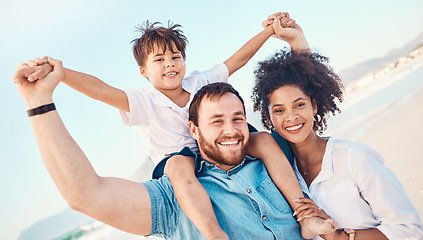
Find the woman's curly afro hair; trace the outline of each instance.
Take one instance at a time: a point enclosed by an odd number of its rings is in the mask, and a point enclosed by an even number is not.
[[[337,101],[342,102],[342,84],[340,78],[334,73],[332,68],[328,65],[329,59],[317,53],[296,52],[292,53],[284,49],[276,53],[268,59],[259,63],[258,68],[254,71],[256,80],[252,95],[252,99],[254,103],[254,111],[260,111],[263,125],[268,129],[273,131],[275,130],[270,121],[269,106],[269,99],[272,93],[281,87],[288,85],[299,87],[306,95],[310,97],[311,101],[316,103],[319,115],[321,116],[321,121],[315,121],[314,130],[323,133],[327,126],[326,119],[330,113],[333,115],[340,110],[337,105]]]

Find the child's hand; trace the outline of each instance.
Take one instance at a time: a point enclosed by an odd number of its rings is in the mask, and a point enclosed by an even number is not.
[[[64,75],[62,63],[61,61],[48,58],[46,64],[53,67],[53,71],[48,73],[44,78],[37,81],[29,81],[28,78],[33,72],[33,69],[28,64],[32,65],[35,63],[23,63],[18,66],[13,78],[14,81],[17,85],[18,90],[24,99],[25,100],[40,98],[50,98],[53,91],[59,82],[63,79]]]
[[[49,73],[53,71],[53,67],[48,63],[47,58],[49,57],[44,57],[42,58],[37,58],[33,60],[29,60],[24,63],[26,69],[25,70],[25,74],[17,77],[15,80],[16,83],[21,83],[25,81],[33,82],[46,77]]]
[[[269,16],[262,24],[263,27],[265,28],[270,26],[273,25],[274,21],[280,20],[279,21],[281,22],[281,26],[284,28],[291,27],[295,24],[295,20],[290,19],[289,14],[290,13],[284,12],[278,12]]]

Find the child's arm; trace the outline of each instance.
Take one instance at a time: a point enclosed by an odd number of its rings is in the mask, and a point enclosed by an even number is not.
[[[292,200],[304,198],[303,194],[293,169],[285,155],[271,135],[266,132],[258,132],[256,133],[250,133],[250,140],[247,149],[247,155],[258,158],[263,161],[270,176],[293,210],[302,205]]]
[[[295,20],[290,19],[288,13],[275,13],[268,18],[262,25],[265,29],[251,39],[245,44],[234,54],[228,59],[224,62],[227,67],[229,72],[229,76],[245,65],[254,55],[259,49],[267,40],[271,36],[275,34],[275,37],[287,41],[293,51],[306,49],[310,49],[309,48],[307,41],[306,41],[301,29],[298,24],[295,23]],[[296,27],[292,29],[291,27]]]
[[[179,204],[184,212],[206,238],[206,239],[221,240],[225,240],[229,239],[226,233],[221,229],[214,212],[210,198],[207,192],[195,176],[195,161],[193,157],[178,155],[173,155],[166,163],[164,173],[169,176],[177,200]]]
[[[253,157],[259,158],[263,161],[268,172],[272,180],[284,197],[295,213],[296,211],[303,203],[297,200],[304,198],[301,188],[294,172],[290,164],[285,155],[271,135],[265,132],[259,132],[257,133],[251,133],[247,149],[247,154]],[[300,221],[301,218],[296,219],[299,221],[301,229],[301,233],[304,238],[309,239],[321,234],[328,234],[333,232],[336,230],[337,224],[331,219],[327,219],[325,220],[319,217],[311,217]]]
[[[224,62],[227,67],[229,72],[229,76],[245,65],[254,55],[259,49],[267,40],[271,36],[275,33],[272,25],[263,25],[264,29],[245,44],[235,53],[228,59]],[[280,14],[284,16],[287,15],[288,17],[288,13],[276,13],[268,17],[277,17],[276,14]]]
[[[62,80],[65,84],[89,97],[103,102],[124,111],[130,112],[129,103],[125,92],[119,89],[113,87],[109,85],[97,78],[93,76],[87,74],[64,68],[64,77]],[[34,73],[28,76],[28,81],[35,81],[43,78],[50,72],[52,68],[45,61],[46,57],[41,58],[37,58],[31,61],[27,61],[26,64],[30,67],[34,69],[42,69],[40,70],[34,70]]]
[[[67,85],[76,90],[84,94],[93,99],[98,100],[124,111],[128,112],[130,111],[129,104],[126,93],[122,90],[113,87],[107,84],[99,79],[95,77],[90,75],[65,68],[64,71],[65,75],[62,81]]]
[[[229,76],[245,65],[254,55],[258,50],[266,41],[268,38],[274,34],[273,26],[268,26],[258,34],[251,39],[244,45],[234,54],[228,59],[223,63],[228,67]]]

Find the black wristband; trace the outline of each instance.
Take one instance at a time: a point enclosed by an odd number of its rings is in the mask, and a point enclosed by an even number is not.
[[[29,117],[46,113],[53,110],[56,110],[54,103],[50,103],[50,104],[43,105],[33,109],[27,110],[28,117]]]

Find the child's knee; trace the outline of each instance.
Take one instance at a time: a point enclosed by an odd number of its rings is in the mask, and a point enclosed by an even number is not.
[[[195,158],[186,156],[180,155],[174,155],[167,160],[164,170],[164,174],[168,175],[170,177],[174,176],[178,176],[188,174],[194,174],[195,168],[194,159]]]

